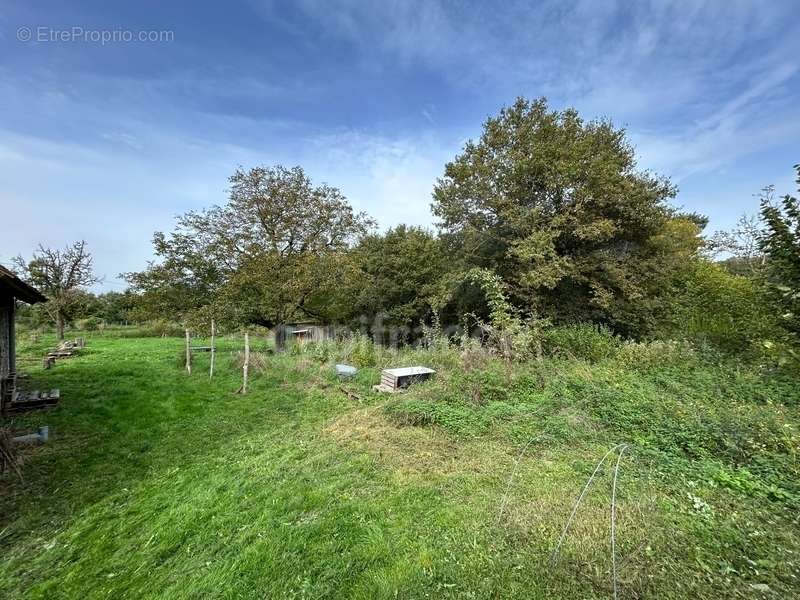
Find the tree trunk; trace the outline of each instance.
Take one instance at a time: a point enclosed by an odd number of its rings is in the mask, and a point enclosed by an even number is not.
[[[64,338],[64,318],[61,311],[56,311],[56,323],[58,340],[63,342]]]

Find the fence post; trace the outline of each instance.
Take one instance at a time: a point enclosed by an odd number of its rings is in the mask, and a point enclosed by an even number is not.
[[[250,352],[249,343],[249,336],[248,332],[245,332],[244,337],[245,345],[244,356],[243,373],[243,377],[242,394],[247,394],[247,387],[248,373]]]
[[[209,378],[213,377],[214,366],[215,354],[215,323],[213,319],[211,321],[211,348],[210,365]]]
[[[190,337],[190,333],[188,329],[185,330],[186,350],[186,369],[188,374],[191,374],[191,356]]]

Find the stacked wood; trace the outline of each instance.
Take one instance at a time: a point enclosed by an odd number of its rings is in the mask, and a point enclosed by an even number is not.
[[[55,406],[58,402],[60,398],[60,391],[56,389],[41,391],[37,390],[31,391],[25,391],[17,389],[17,382],[25,376],[14,373],[10,373],[2,382],[2,407],[3,413],[12,413],[37,408],[45,408]]]
[[[7,412],[11,413],[40,408],[47,408],[55,406],[60,399],[60,391],[57,389],[52,389],[48,391],[41,391],[37,390],[31,391],[15,391],[11,401],[6,407]]]
[[[43,362],[43,366],[46,370],[53,366],[56,359],[68,358],[74,355],[75,351],[86,346],[84,338],[76,338],[75,340],[63,341],[53,350],[49,351]]]

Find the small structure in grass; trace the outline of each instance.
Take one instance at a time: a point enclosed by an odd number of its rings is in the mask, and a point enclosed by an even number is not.
[[[280,324],[274,328],[275,344],[277,350],[281,351],[286,347],[287,343],[295,343],[302,344],[308,342],[317,342],[329,340],[335,338],[335,327],[328,325],[321,325],[317,323],[301,322]]]
[[[16,302],[20,301],[32,304],[47,301],[46,297],[40,292],[17,277],[9,270],[4,267],[0,266],[0,410],[6,411],[19,395],[16,390],[17,378],[16,370],[15,319]]]
[[[211,339],[210,346],[191,346],[191,333],[189,329],[185,329],[185,339],[186,343],[185,358],[185,367],[188,374],[192,373],[192,353],[197,352],[210,352],[209,378],[213,377],[215,361],[216,347],[215,341],[216,339],[216,331],[215,322],[212,318],[211,323]]]
[[[375,386],[376,391],[391,392],[396,392],[406,388],[412,384],[421,381],[429,379],[436,371],[427,367],[419,366],[406,367],[382,370],[380,385]]]
[[[60,342],[56,348],[48,352],[43,361],[43,368],[48,369],[53,367],[57,359],[62,359],[71,357],[80,349],[85,347],[85,341],[83,337],[72,340],[67,340]]]
[[[350,378],[357,374],[358,370],[356,367],[350,365],[344,364],[336,364],[334,368],[337,375],[340,379]]]

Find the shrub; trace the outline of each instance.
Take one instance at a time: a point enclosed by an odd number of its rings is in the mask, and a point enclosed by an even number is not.
[[[163,320],[154,320],[147,323],[137,334],[137,336],[152,337],[183,337],[185,333],[185,329],[180,324]]]
[[[100,317],[94,316],[90,316],[90,317],[78,320],[75,325],[77,329],[85,331],[95,331],[99,329],[103,326],[104,322]]]
[[[306,354],[310,355],[315,360],[320,363],[325,363],[330,360],[335,350],[335,343],[324,341],[308,343],[304,349]]]
[[[618,363],[628,368],[635,369],[647,369],[665,366],[672,366],[690,361],[695,358],[695,351],[688,341],[672,341],[658,341],[642,342],[626,341],[620,347],[615,358]]]
[[[774,313],[770,308],[758,283],[747,277],[733,274],[720,265],[706,261],[697,261],[678,280],[673,298],[669,323],[662,329],[660,337],[687,338],[698,344],[709,344],[725,352],[759,354],[763,353],[763,340],[774,340],[780,333]]]
[[[505,401],[507,397],[509,382],[505,373],[495,365],[487,366],[487,367],[466,372],[458,375],[458,387],[461,397],[468,399],[472,404],[479,405],[497,401]]]
[[[344,361],[352,363],[355,367],[367,367],[376,366],[377,362],[376,351],[375,346],[371,338],[361,333],[357,333],[341,341],[341,349],[340,353]]]
[[[506,361],[525,361],[533,358],[540,359],[542,354],[541,337],[542,327],[548,323],[534,314],[524,320],[522,313],[507,300],[507,286],[500,276],[490,270],[476,268],[467,272],[466,279],[480,287],[490,308],[490,322],[486,323],[472,314],[482,332],[484,345]]]
[[[623,344],[622,339],[617,336],[606,326],[587,323],[561,326],[551,328],[544,331],[543,347],[545,352],[551,355],[582,359],[587,361],[594,362],[614,357]]]

